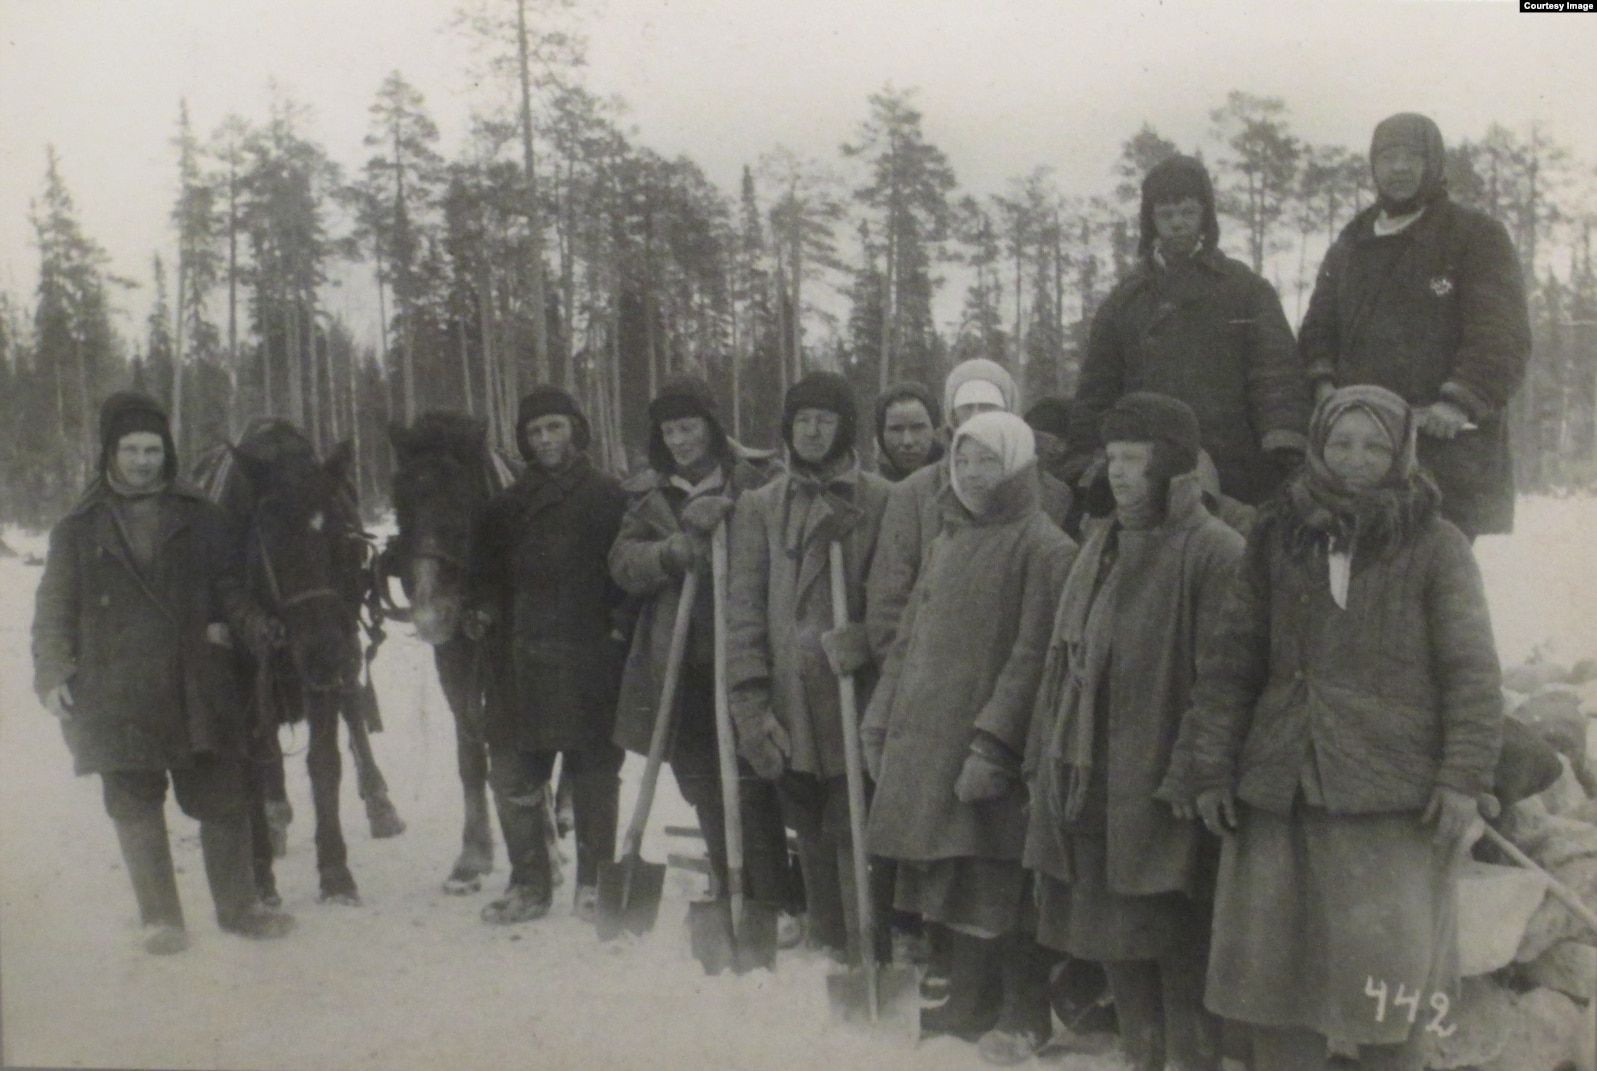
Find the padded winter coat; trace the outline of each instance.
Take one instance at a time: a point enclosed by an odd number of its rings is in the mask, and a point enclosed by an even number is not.
[[[147,573],[135,565],[123,527],[113,508],[114,492],[99,484],[52,530],[47,561],[37,591],[32,633],[35,689],[41,699],[61,683],[69,684],[74,703],[73,718],[62,726],[78,774],[189,768],[197,751],[242,756],[246,739],[245,708],[230,635],[248,635],[258,610],[245,592],[241,560],[229,541],[223,512],[195,488],[176,481],[161,496],[155,559]]]
[[[606,559],[625,510],[625,496],[616,480],[598,470],[580,453],[569,467],[554,475],[531,464],[514,485],[488,503],[471,562],[472,605],[488,611],[494,622],[486,641],[490,669],[485,714],[486,736],[491,747],[531,751],[584,750],[611,740],[625,640],[616,635],[622,594],[611,579]]]
[[[943,501],[950,485],[950,459],[930,464],[892,485],[882,521],[882,539],[867,580],[867,639],[879,662],[886,658],[925,558],[942,527],[945,513]],[[1073,501],[1068,486],[1049,474],[1039,471],[1038,506],[1046,517],[1062,530]]]
[[[1175,820],[1168,804],[1154,798],[1168,772],[1198,666],[1200,646],[1218,630],[1244,544],[1243,536],[1208,512],[1197,476],[1172,479],[1165,520],[1147,529],[1119,529],[1107,689],[1088,679],[1056,627],[1026,751],[1036,796],[1027,837],[1025,864],[1064,882],[1073,878],[1064,828],[1048,801],[1056,796],[1061,769],[1060,740],[1068,739],[1074,719],[1092,716],[1091,698],[1106,696],[1109,706],[1095,721],[1108,737],[1096,751],[1107,756],[1106,768],[1089,772],[1098,785],[1107,785],[1107,881],[1113,892],[1131,896],[1197,890],[1201,829],[1196,822]],[[1111,517],[1088,522],[1086,543],[1067,582],[1065,599],[1090,599],[1107,540],[1117,526]]]
[[[1399,233],[1376,237],[1372,225],[1378,211],[1373,205],[1351,221],[1324,258],[1298,342],[1310,377],[1342,386],[1373,383],[1391,390],[1417,408],[1445,399],[1461,407],[1478,427],[1445,441],[1420,434],[1419,461],[1432,472],[1442,492],[1442,513],[1471,535],[1511,531],[1515,496],[1505,409],[1522,382],[1532,348],[1526,298],[1517,256],[1504,226],[1487,215],[1443,199],[1430,205],[1419,218]]]
[[[731,529],[731,570],[729,597],[728,673],[732,711],[741,738],[756,730],[768,712],[783,725],[792,743],[788,769],[827,778],[844,775],[839,686],[821,647],[820,635],[834,628],[828,547],[838,527],[846,530],[841,537],[849,620],[862,623],[866,608],[865,578],[875,553],[890,484],[856,465],[827,482],[825,495],[815,495],[812,482],[789,471],[740,498]],[[859,710],[865,709],[875,677],[874,666],[854,673]],[[786,531],[792,516],[804,516],[802,530]]]
[[[688,494],[669,482],[668,478],[651,469],[629,479],[623,487],[635,496],[627,511],[609,555],[610,572],[618,585],[640,604],[622,679],[614,737],[616,744],[642,755],[648,752],[663,684],[672,631],[684,580],[671,574],[661,562],[661,551],[668,537],[682,531],[680,515]],[[707,569],[698,582],[698,592],[691,615],[685,661],[706,666],[713,664],[714,616],[712,579]],[[725,467],[729,486],[714,493],[736,498],[766,481],[771,473],[741,460]]]
[[[1312,394],[1289,327],[1274,287],[1240,263],[1216,251],[1200,252],[1174,272],[1141,263],[1111,293],[1095,315],[1070,422],[1069,455],[1078,460],[1101,449],[1099,417],[1127,392],[1154,391],[1185,401],[1199,419],[1202,446],[1217,467],[1223,493],[1251,505],[1266,499],[1285,474],[1264,451],[1279,448],[1304,449]]]
[[[1476,795],[1490,790],[1502,735],[1503,704],[1498,661],[1480,575],[1468,541],[1452,523],[1433,515],[1404,541],[1355,551],[1345,610],[1331,596],[1323,538],[1311,550],[1289,551],[1290,512],[1276,505],[1260,514],[1214,642],[1205,648],[1176,760],[1186,780],[1169,784],[1168,798],[1187,798],[1208,787],[1233,787],[1239,797],[1256,807],[1286,816],[1312,759],[1326,808],[1333,815],[1423,810],[1437,785]]]
[[[948,490],[941,498],[943,528],[931,545],[864,720],[866,731],[886,734],[868,830],[870,851],[893,858],[922,861],[960,857],[1019,861],[1024,837],[1026,795],[1017,778],[1014,792],[976,805],[957,800],[953,790],[977,730],[990,734],[1013,753],[1018,775],[1058,594],[1075,553],[1075,544],[1040,511],[1035,467],[1023,470],[1000,487],[1001,499],[982,517],[974,519]]]

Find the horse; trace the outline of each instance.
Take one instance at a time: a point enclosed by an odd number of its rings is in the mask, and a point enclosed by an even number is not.
[[[483,724],[486,671],[482,644],[466,636],[460,625],[466,606],[466,574],[476,524],[487,501],[513,483],[522,467],[519,461],[487,445],[486,422],[459,413],[432,411],[420,415],[413,426],[391,425],[390,438],[396,461],[392,494],[398,530],[381,555],[379,590],[388,591],[388,576],[398,577],[409,603],[408,609],[389,604],[389,616],[410,620],[419,638],[433,647],[435,664],[444,695],[455,720],[458,767],[466,807],[461,850],[442,886],[447,893],[462,895],[480,890],[483,877],[493,869],[493,843],[487,797],[488,756]]]
[[[307,757],[316,822],[315,838],[321,901],[358,905],[359,892],[349,866],[337,805],[342,772],[338,744],[339,719],[347,724],[358,786],[375,838],[396,836],[406,828],[393,805],[371,749],[367,731],[381,726],[359,680],[362,662],[358,620],[366,591],[365,564],[370,538],[362,527],[348,475],[353,450],[342,442],[325,462],[317,462],[310,442],[289,422],[270,418],[255,423],[236,447],[224,447],[201,459],[195,476],[228,515],[252,593],[283,626],[284,642],[262,659],[246,657],[244,669],[253,680],[255,724],[251,785],[253,851],[256,882],[263,902],[278,902],[272,858],[282,853],[271,828],[273,811],[284,826],[290,814],[283,789],[278,725],[303,721],[310,727]],[[382,633],[375,614],[368,628],[374,648]]]

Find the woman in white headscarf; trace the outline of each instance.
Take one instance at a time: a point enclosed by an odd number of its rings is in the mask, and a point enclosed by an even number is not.
[[[1022,1061],[1047,1037],[1050,1023],[1046,989],[1048,959],[1032,938],[1029,885],[1020,861],[1026,825],[1021,763],[1056,601],[1076,546],[1039,511],[1034,436],[1021,417],[994,410],[962,423],[951,444],[951,484],[941,497],[942,531],[929,549],[863,724],[866,760],[877,783],[868,832],[871,853],[898,861],[895,905],[954,932],[949,1001],[922,1014],[922,1028],[981,1040],[982,1054],[998,1064]]]

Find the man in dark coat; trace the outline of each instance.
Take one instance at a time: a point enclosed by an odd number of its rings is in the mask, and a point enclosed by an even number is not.
[[[1442,513],[1469,537],[1512,530],[1514,491],[1506,408],[1521,384],[1532,347],[1526,297],[1517,254],[1502,223],[1449,200],[1443,171],[1445,157],[1441,132],[1428,116],[1402,112],[1379,123],[1373,135],[1370,156],[1379,201],[1352,219],[1326,255],[1300,332],[1299,347],[1319,397],[1342,385],[1375,384],[1397,393],[1417,411],[1420,463],[1432,472],[1442,492]]]
[[[614,856],[622,750],[611,741],[623,652],[615,617],[623,596],[610,577],[606,557],[619,529],[626,498],[617,481],[595,468],[586,455],[590,430],[574,399],[556,387],[538,387],[520,401],[516,444],[529,465],[516,483],[488,504],[472,559],[468,632],[487,639],[490,667],[485,726],[490,755],[490,780],[512,869],[506,895],[483,909],[483,921],[499,925],[541,918],[550,908],[553,881],[546,845],[544,793],[559,753],[572,780],[577,854],[576,914],[590,922],[596,907],[598,864]]]
[[[876,441],[878,453],[878,472],[889,481],[896,483],[922,468],[941,459],[945,451],[937,435],[942,419],[940,407],[929,389],[919,382],[905,381],[888,387],[878,398],[875,407]]]
[[[633,497],[608,558],[615,581],[641,604],[623,677],[614,739],[639,755],[648,752],[664,679],[677,608],[688,571],[699,572],[666,756],[683,798],[695,809],[717,887],[727,895],[727,839],[715,718],[714,591],[708,568],[710,539],[717,526],[732,513],[741,494],[760,486],[781,469],[726,436],[709,385],[694,376],[668,379],[650,404],[649,468],[622,485]],[[790,946],[801,937],[792,909],[797,906],[788,860],[786,834],[774,788],[740,760],[739,773],[747,889],[751,898],[789,909],[779,921],[780,939]]]
[[[49,711],[59,719],[79,775],[98,774],[147,934],[145,948],[154,955],[176,953],[188,945],[163,810],[169,777],[181,810],[200,821],[200,843],[218,923],[225,930],[256,938],[283,937],[293,918],[264,907],[255,898],[245,780],[243,702],[234,672],[233,635],[264,651],[281,628],[249,600],[221,511],[197,490],[176,479],[177,459],[165,412],[152,398],[126,391],[109,397],[101,408],[99,475],[78,505],[52,531],[46,568],[37,591],[33,635],[35,689]]]
[[[1202,446],[1217,467],[1223,493],[1252,505],[1262,501],[1302,459],[1311,400],[1309,386],[1277,294],[1267,281],[1218,250],[1218,226],[1211,181],[1201,161],[1176,155],[1155,166],[1143,180],[1139,263],[1108,297],[1095,316],[1070,423],[1069,448],[1073,480],[1101,455],[1100,416],[1127,392],[1152,391],[1175,397],[1196,412],[1202,431]]]

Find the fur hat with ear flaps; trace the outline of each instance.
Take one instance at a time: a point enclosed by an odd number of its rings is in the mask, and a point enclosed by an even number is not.
[[[820,463],[825,466],[854,447],[857,422],[857,407],[852,388],[844,377],[835,372],[817,371],[808,374],[790,387],[784,399],[782,422],[783,441],[791,452],[793,441],[793,426],[796,415],[803,409],[818,409],[836,413],[840,419],[830,452]]]
[[[178,474],[178,460],[166,410],[153,398],[138,391],[122,391],[111,395],[102,404],[99,416],[101,450],[99,471],[103,476],[112,464],[121,438],[137,432],[155,433],[161,438],[165,451],[162,473],[163,479],[170,480]]]
[[[1157,205],[1176,203],[1189,199],[1196,200],[1203,209],[1200,246],[1202,252],[1213,251],[1218,245],[1219,230],[1212,181],[1202,162],[1191,156],[1176,155],[1167,158],[1149,170],[1142,184],[1141,195],[1139,255],[1145,258],[1151,256],[1157,237],[1154,220],[1154,209]]]
[[[589,426],[574,398],[562,389],[549,385],[536,387],[523,398],[519,404],[516,431],[516,442],[518,450],[524,460],[532,461],[534,454],[527,436],[527,428],[533,421],[545,416],[560,415],[570,418],[573,425],[572,446],[579,451],[587,450],[591,438]]]
[[[718,406],[706,381],[696,376],[682,375],[667,378],[648,407],[650,422],[648,458],[651,469],[667,475],[675,470],[675,462],[664,441],[662,426],[667,421],[692,417],[702,418],[707,422],[710,440],[708,453],[722,461],[730,455],[730,445],[718,414]]]

